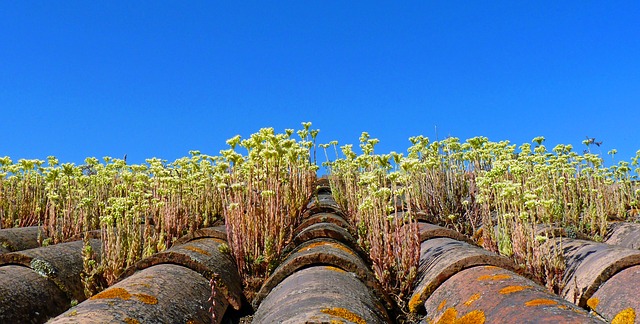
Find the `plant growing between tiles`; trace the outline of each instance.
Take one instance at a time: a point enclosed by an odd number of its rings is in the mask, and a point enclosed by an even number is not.
[[[374,273],[387,293],[392,296],[401,308],[405,309],[404,301],[411,292],[416,277],[420,254],[420,248],[417,224],[410,207],[407,213],[403,213],[396,202],[409,198],[411,193],[411,184],[406,173],[397,170],[398,164],[402,168],[407,166],[401,163],[402,155],[395,153],[380,155],[374,153],[374,149],[379,140],[371,138],[365,131],[360,138],[361,156],[354,153],[350,144],[340,148],[345,158],[339,158],[326,164],[330,172],[330,182],[335,199],[347,214],[350,222],[355,226],[358,243],[370,256]],[[325,150],[330,146],[322,145]],[[392,165],[391,160],[395,163],[396,168]],[[338,146],[334,141],[333,146]]]
[[[224,214],[227,229],[229,245],[247,289],[247,296],[250,300],[280,260],[283,248],[291,240],[292,230],[298,223],[304,207],[313,189],[317,167],[310,156],[318,130],[310,129],[311,123],[303,123],[304,128],[298,131],[299,141],[292,138],[294,130],[288,128],[284,134],[276,134],[272,128],[264,128],[243,141],[238,135],[227,141],[230,149],[222,151],[223,161],[221,165],[229,170],[223,177],[218,186],[224,202]],[[237,152],[237,147],[247,150],[246,157]]]
[[[625,220],[637,213],[640,191],[636,182],[639,172],[640,150],[631,163],[623,161],[606,168],[601,157],[588,151],[582,154],[575,153],[570,145],[558,145],[550,152],[545,148],[543,136],[533,139],[532,144],[524,143],[518,149],[507,141],[493,142],[484,137],[471,138],[463,143],[457,138],[451,137],[441,141],[430,142],[428,138],[419,136],[409,138],[411,144],[406,157],[393,152],[388,155],[373,155],[373,147],[378,141],[364,132],[360,139],[362,154],[354,153],[350,144],[338,147],[337,142],[321,145],[326,151],[333,145],[336,156],[343,156],[332,161],[326,156],[335,199],[347,211],[358,230],[359,242],[371,254],[371,239],[365,235],[374,226],[367,225],[362,216],[366,211],[374,208],[378,210],[378,220],[391,212],[398,195],[402,197],[411,216],[454,229],[475,238],[483,247],[509,257],[551,290],[559,292],[564,268],[563,256],[543,251],[543,243],[553,235],[552,231],[540,232],[541,227],[563,229],[571,235],[602,241],[609,219]],[[375,273],[383,283],[388,280],[380,270]],[[390,192],[397,195],[392,200],[382,192]],[[390,262],[385,269],[395,269]],[[412,280],[412,276],[405,276],[404,281]],[[391,288],[388,292],[399,297]],[[389,164],[393,160],[393,169]]]
[[[604,158],[589,151],[596,141],[584,140],[587,150],[580,155],[569,145],[557,145],[549,151],[542,136],[517,146],[507,141],[493,142],[484,137],[474,137],[463,142],[453,137],[436,142],[422,136],[410,137],[406,153],[375,153],[378,140],[363,132],[359,142],[359,154],[352,145],[339,146],[336,141],[319,145],[325,152],[327,169],[333,195],[355,229],[354,235],[363,249],[368,252],[374,273],[389,295],[404,309],[416,278],[420,249],[417,227],[418,219],[452,228],[474,238],[481,246],[509,257],[551,290],[559,291],[564,264],[561,256],[543,251],[543,243],[553,235],[552,231],[540,231],[541,227],[560,228],[571,236],[602,241],[610,220],[637,220],[639,194],[640,150],[630,162],[620,161],[607,167]],[[83,279],[88,297],[116,281],[125,268],[147,256],[171,247],[178,237],[223,220],[227,228],[228,244],[225,248],[234,258],[244,281],[246,295],[250,298],[281,260],[284,246],[288,243],[312,192],[317,170],[315,155],[317,131],[304,122],[302,130],[277,133],[271,128],[264,128],[244,139],[237,136],[226,141],[230,147],[214,157],[195,151],[172,162],[152,157],[142,164],[127,164],[125,160],[110,157],[86,159],[84,165],[61,163],[54,157],[38,160],[0,158],[0,228],[40,225],[42,229],[41,244],[47,245],[85,238]],[[103,243],[101,256],[91,249],[88,232],[98,230]],[[609,152],[612,161],[617,151],[613,150]]]

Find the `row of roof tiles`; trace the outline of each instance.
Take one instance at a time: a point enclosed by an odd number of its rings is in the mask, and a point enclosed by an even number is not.
[[[40,323],[50,320],[54,323],[211,323],[213,313],[215,322],[237,322],[242,314],[252,314],[254,323],[320,323],[329,322],[366,323],[391,323],[397,321],[397,311],[392,300],[382,290],[370,269],[367,257],[350,234],[351,227],[333,199],[328,186],[321,186],[311,201],[291,243],[285,250],[289,254],[267,280],[250,305],[243,295],[240,278],[230,255],[219,251],[226,238],[224,227],[202,229],[180,239],[169,249],[143,260],[125,271],[120,282],[85,301],[80,274],[82,267],[82,241],[38,248],[36,227],[0,231],[0,323]],[[549,240],[550,248],[561,249],[567,261],[564,290],[560,296],[552,294],[536,283],[517,274],[515,265],[508,259],[483,249],[458,232],[427,223],[420,223],[421,254],[418,283],[408,303],[417,321],[447,323],[463,320],[471,322],[517,322],[580,323],[623,320],[635,321],[635,312],[640,306],[633,287],[640,277],[640,251],[636,250],[640,231],[637,224],[613,225],[607,238],[610,243],[626,244],[624,247],[566,238]],[[90,243],[98,253],[101,247],[100,240],[94,239]],[[81,303],[70,309],[72,299]],[[212,293],[210,278],[216,278]]]

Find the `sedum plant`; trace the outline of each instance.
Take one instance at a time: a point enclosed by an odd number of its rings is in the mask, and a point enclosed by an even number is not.
[[[37,225],[41,222],[45,211],[47,201],[44,186],[43,167],[44,161],[35,159],[20,159],[16,164],[8,157],[0,158],[0,228],[23,227]]]
[[[292,230],[299,222],[301,214],[312,191],[316,176],[317,167],[311,160],[311,153],[317,132],[310,129],[311,123],[303,123],[304,128],[297,132],[300,138],[299,142],[292,137],[294,131],[290,129],[277,135],[272,128],[264,128],[243,140],[238,136],[231,138],[227,142],[231,148],[221,152],[223,160],[220,166],[228,170],[222,177],[218,187],[224,202],[224,217],[226,221],[228,243],[244,282],[247,297],[251,299],[280,260],[283,248],[291,240]],[[246,149],[246,155],[237,152],[236,149]]]
[[[359,244],[368,252],[376,277],[402,308],[413,284],[419,256],[416,220],[420,219],[458,230],[475,238],[480,245],[509,257],[540,282],[557,291],[564,268],[561,255],[548,254],[544,243],[556,233],[545,229],[561,229],[569,236],[602,241],[610,221],[638,221],[640,192],[640,150],[630,162],[615,160],[616,150],[609,151],[609,167],[604,158],[590,151],[595,139],[585,139],[586,150],[578,154],[571,145],[558,145],[548,150],[543,136],[518,146],[507,141],[493,142],[485,137],[475,137],[462,141],[452,137],[433,142],[423,136],[411,137],[406,155],[396,153],[378,154],[373,151],[378,141],[364,132],[360,139],[360,154],[355,153],[352,145],[339,146],[335,141],[321,146],[326,151],[333,146],[337,159],[326,162],[333,194],[355,228]],[[85,238],[83,278],[88,296],[114,282],[126,267],[151,254],[169,248],[178,237],[199,228],[213,225],[224,217],[229,241],[228,249],[234,256],[250,297],[280,261],[282,249],[291,239],[291,230],[298,222],[316,179],[315,142],[318,131],[311,129],[311,123],[303,123],[303,129],[276,134],[272,128],[265,128],[245,139],[236,136],[228,141],[230,148],[217,156],[209,156],[197,151],[171,162],[153,157],[138,165],[110,157],[85,159],[84,164],[60,163],[53,155],[45,160],[0,158],[0,228],[41,225],[41,245],[53,244]],[[89,233],[103,238],[102,255],[96,255],[89,245]]]
[[[221,171],[217,165],[219,157],[203,155],[198,151],[192,151],[190,157],[181,158],[171,163],[154,158],[147,160],[146,164],[130,165],[123,159],[105,157],[103,164],[97,158],[87,158],[84,165],[78,166],[71,163],[61,163],[53,156],[48,157],[46,167],[41,160],[20,160],[15,164],[7,157],[0,159],[0,227],[42,225],[42,245],[52,244],[85,238],[86,243],[85,264],[85,276],[89,292],[97,292],[100,286],[113,283],[124,269],[146,256],[170,247],[174,240],[192,230],[212,225],[222,215],[222,200],[218,193],[217,182]],[[99,257],[92,251],[87,239],[92,230],[103,239],[103,254]]]
[[[375,276],[389,295],[393,296],[400,308],[406,311],[408,307],[405,302],[412,290],[419,264],[420,246],[416,219],[410,207],[405,213],[402,201],[410,197],[411,192],[408,174],[405,170],[405,165],[401,163],[402,155],[394,152],[380,155],[373,152],[378,140],[369,138],[368,133],[362,133],[360,144],[363,154],[358,155],[352,151],[352,146],[348,145],[341,147],[344,157],[327,163],[330,173],[329,177],[335,199],[347,213],[349,220],[355,227],[359,245],[368,252]],[[325,149],[329,146],[323,145]]]
[[[634,220],[638,213],[638,199],[640,195],[637,176],[640,171],[640,150],[631,163],[623,161],[606,168],[603,159],[587,150],[582,154],[575,153],[570,145],[559,145],[548,151],[544,144],[544,137],[539,137],[517,148],[507,141],[493,142],[484,137],[475,137],[462,142],[455,137],[433,142],[422,136],[411,137],[407,157],[394,154],[388,156],[372,154],[377,141],[364,132],[361,141],[362,155],[354,153],[350,144],[339,148],[344,157],[328,163],[335,199],[346,211],[357,229],[359,241],[369,252],[376,268],[377,251],[371,245],[385,240],[375,240],[366,235],[373,229],[379,233],[385,233],[385,227],[377,226],[367,220],[380,218],[393,206],[383,202],[397,199],[393,184],[401,184],[401,196],[412,214],[433,223],[452,228],[475,238],[480,245],[510,257],[525,271],[554,291],[559,291],[564,268],[562,255],[549,253],[544,243],[561,229],[570,236],[602,241],[609,221],[615,220]],[[390,282],[381,268],[375,273],[382,282]],[[338,156],[337,143],[322,145],[325,150],[333,145]],[[393,262],[386,261],[384,269],[394,269]],[[396,167],[392,169],[387,163],[392,156]],[[378,210],[378,216],[367,215],[374,210]],[[615,149],[609,155],[615,156]],[[587,146],[592,142],[584,141]]]

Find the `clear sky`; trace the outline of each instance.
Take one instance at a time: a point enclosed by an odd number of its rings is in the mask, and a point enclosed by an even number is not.
[[[225,140],[237,134],[246,137],[262,127],[273,127],[278,131],[301,127],[300,122],[311,121],[320,131],[319,142],[338,140],[340,144],[356,143],[362,130],[381,140],[377,152],[402,151],[409,147],[408,137],[421,134],[432,138],[485,136],[494,141],[507,140],[519,144],[542,134],[550,148],[557,143],[570,143],[580,152],[586,135],[602,142],[601,155],[618,148],[617,160],[629,160],[640,147],[640,1],[350,1],[276,1],[272,2],[200,1],[0,1],[0,156],[44,159],[53,154],[63,162],[81,164],[86,156],[127,156],[130,163],[142,163],[146,158],[157,157],[172,161],[196,149],[213,156],[226,147]]]

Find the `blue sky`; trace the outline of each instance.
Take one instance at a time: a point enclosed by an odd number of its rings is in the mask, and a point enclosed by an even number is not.
[[[546,136],[548,146],[569,142],[580,152],[586,135],[602,141],[601,154],[615,147],[619,153],[615,158],[629,160],[640,147],[640,1],[417,1],[413,2],[333,1],[228,2],[126,1],[1,1],[0,6],[0,156],[43,159],[52,154],[64,162],[82,163],[86,156],[127,156],[130,163],[142,163],[146,158],[157,157],[172,161],[195,149],[213,155],[226,148],[225,140],[237,134],[246,137],[262,127],[297,128],[306,120],[320,129],[319,142],[356,143],[362,130],[381,140],[377,152],[406,151],[409,137],[421,134],[432,138],[485,136],[494,141],[529,142],[536,136]]]

